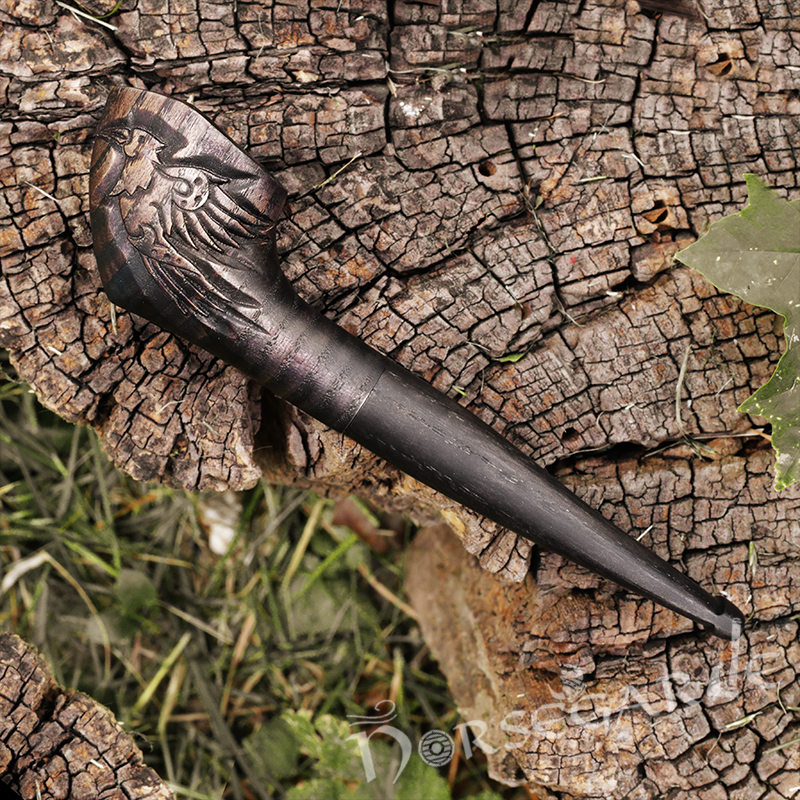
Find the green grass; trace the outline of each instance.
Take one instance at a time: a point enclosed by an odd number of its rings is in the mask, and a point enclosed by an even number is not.
[[[137,482],[111,467],[93,431],[70,425],[43,408],[3,358],[0,379],[0,554],[4,592],[0,597],[0,630],[15,632],[41,649],[61,686],[81,690],[110,708],[143,750],[146,762],[171,784],[176,796],[204,800],[324,797],[415,799],[414,786],[425,784],[426,798],[524,799],[533,795],[491,783],[478,756],[438,771],[414,756],[403,787],[366,782],[355,742],[346,742],[347,714],[367,715],[378,701],[391,698],[397,705],[395,724],[415,744],[426,730],[451,730],[462,721],[403,598],[403,550],[377,555],[352,530],[331,523],[337,503],[297,489],[265,484],[227,498],[234,540],[222,556],[209,547],[208,512],[220,499]],[[399,748],[374,738],[376,764],[395,771]]]

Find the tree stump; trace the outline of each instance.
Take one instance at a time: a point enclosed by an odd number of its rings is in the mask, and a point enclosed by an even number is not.
[[[99,286],[88,224],[88,170],[93,130],[109,86],[133,83],[188,99],[273,172],[290,192],[290,207],[279,229],[282,263],[302,296],[370,343],[464,403],[622,526],[706,585],[725,591],[783,643],[799,608],[796,488],[776,499],[769,488],[770,455],[759,420],[738,415],[737,406],[768,377],[782,350],[776,317],[719,293],[691,269],[673,267],[673,256],[713,220],[744,206],[744,172],[754,172],[791,200],[800,195],[800,17],[796,0],[699,1],[697,17],[655,13],[617,0],[441,0],[317,0],[222,3],[123,0],[110,31],[53,3],[6,0],[0,14],[0,160],[3,190],[0,200],[0,342],[43,403],[67,419],[96,429],[111,460],[134,476],[195,490],[249,487],[261,476],[330,492],[356,492],[425,520],[441,513],[482,568],[534,591],[541,624],[519,639],[522,668],[532,675],[597,674],[654,681],[668,654],[713,668],[726,646],[691,637],[686,621],[623,594],[547,554],[532,562],[533,548],[383,464],[340,435],[267,395],[228,366],[125,312],[114,314]],[[769,780],[760,772],[707,772],[699,751],[668,744],[686,735],[698,742],[728,720],[702,705],[690,707],[695,732],[648,740],[624,763],[641,765],[653,751],[679,775],[709,776],[704,797],[756,797],[744,782]],[[585,760],[561,754],[556,783],[565,790],[584,773]],[[761,553],[760,568],[748,572],[749,542]],[[679,367],[690,348],[684,385],[678,386]],[[114,4],[93,0],[89,9],[104,14]],[[774,753],[768,760],[797,758],[796,749]],[[758,735],[735,746],[760,749]]]
[[[64,691],[57,686],[47,665],[34,649],[15,636],[0,633],[0,776],[24,798],[56,798],[72,800],[175,800],[173,795],[153,770],[143,765],[142,754],[129,735],[123,732],[110,711],[85,694]]]
[[[534,783],[563,793],[562,798],[621,800],[691,800],[695,798],[773,800],[791,796],[800,776],[800,648],[798,626],[800,492],[774,496],[770,454],[762,452],[697,465],[689,454],[649,459],[624,458],[611,465],[598,457],[560,475],[584,499],[598,496],[652,519],[674,520],[673,535],[654,544],[663,557],[681,561],[689,575],[732,596],[757,621],[736,644],[693,633],[691,623],[552,555],[543,558],[538,570],[521,584],[499,583],[441,527],[424,529],[413,541],[408,558],[407,592],[419,614],[424,637],[439,661],[464,720],[477,722],[474,731],[489,748],[490,776],[505,783]],[[758,554],[756,564],[747,557],[751,544]]]

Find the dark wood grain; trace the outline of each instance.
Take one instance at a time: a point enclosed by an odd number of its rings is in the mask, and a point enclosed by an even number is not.
[[[659,14],[672,14],[698,20],[702,19],[696,0],[636,0],[642,9]]]

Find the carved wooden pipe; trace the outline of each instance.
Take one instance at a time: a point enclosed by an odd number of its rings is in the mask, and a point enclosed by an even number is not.
[[[95,255],[110,301],[209,351],[332,428],[347,435],[408,474],[501,525],[695,621],[723,638],[738,639],[744,622],[741,612],[724,597],[712,596],[588,506],[478,418],[410,372],[350,335],[300,299],[280,269],[275,244],[275,227],[286,197],[284,189],[261,167],[188,104],[156,94],[127,88],[112,90],[98,129],[91,165],[90,202]]]

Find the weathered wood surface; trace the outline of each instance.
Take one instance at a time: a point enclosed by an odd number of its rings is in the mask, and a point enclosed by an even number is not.
[[[769,453],[731,455],[714,462],[695,463],[689,450],[647,459],[588,460],[560,477],[588,502],[594,500],[620,523],[643,529],[655,524],[648,540],[662,557],[680,560],[689,575],[732,596],[755,621],[736,645],[693,633],[691,623],[553,556],[544,556],[535,577],[518,584],[502,584],[486,573],[443,526],[423,530],[413,543],[408,558],[407,592],[419,614],[424,637],[439,660],[464,720],[477,720],[488,726],[482,740],[497,751],[489,755],[490,775],[503,782],[532,782],[558,791],[558,797],[651,800],[777,800],[793,796],[791,788],[800,785],[800,642],[798,638],[798,595],[800,591],[800,493],[774,496]],[[751,542],[758,556],[749,560]]]
[[[261,475],[329,490],[358,491],[422,516],[439,508],[483,567],[518,582],[528,573],[532,549],[383,465],[342,437],[261,393],[231,368],[124,313],[114,323],[91,257],[87,191],[91,132],[110,85],[133,82],[190,99],[267,166],[290,191],[291,211],[279,230],[284,266],[302,295],[371,343],[466,404],[635,535],[645,532],[658,551],[755,614],[780,650],[799,608],[797,489],[776,498],[769,489],[770,451],[762,438],[742,435],[763,421],[739,416],[736,406],[766,378],[781,352],[780,326],[773,316],[715,292],[698,274],[672,266],[672,256],[712,220],[742,207],[745,172],[754,171],[789,198],[800,196],[800,7],[797,0],[700,1],[703,20],[639,13],[634,3],[455,0],[382,3],[377,0],[198,4],[176,0],[124,0],[113,34],[53,4],[5,1],[0,11],[0,177],[0,341],[43,402],[69,420],[95,427],[114,461],[136,476],[193,488],[248,487]],[[647,675],[677,649],[711,666],[726,653],[723,645],[687,637],[683,621],[610,591],[585,574],[545,555],[527,581],[539,585],[537,615],[554,621],[528,637],[532,664],[557,676],[573,666],[584,675]],[[764,755],[771,733],[727,732],[721,742],[736,742],[736,769],[707,772],[704,753],[677,742],[715,740],[727,720],[705,702],[675,712],[710,733],[671,734],[607,758],[635,769],[652,755],[676,769],[649,777],[655,786],[693,780],[703,798],[778,798],[766,765],[785,758],[796,775],[797,748]],[[643,454],[682,440],[674,405],[680,364],[691,345],[681,414],[686,433],[714,436],[711,461],[679,446],[652,459]],[[559,756],[557,783],[565,791],[587,766],[576,754],[596,748],[592,739]],[[752,575],[746,564],[751,540],[762,558]],[[759,720],[785,719],[774,698]],[[631,797],[654,797],[644,781]],[[525,352],[513,363],[497,359]],[[543,743],[530,759],[548,754]]]
[[[693,408],[683,410],[688,430],[740,432],[750,427],[734,408],[765,377],[780,352],[772,318],[713,293],[701,279],[670,267],[672,253],[713,218],[742,205],[742,173],[751,169],[791,194],[795,187],[798,93],[797,18],[785,2],[707,8],[708,25],[669,15],[657,19],[616,5],[579,8],[575,3],[425,4],[339,3],[288,4],[203,6],[202,15],[180,5],[123,3],[114,35],[51,4],[7,3],[0,56],[2,86],[3,270],[0,297],[2,342],[44,403],[68,419],[95,427],[114,461],[139,478],[166,481],[189,488],[247,487],[264,471],[272,478],[371,493],[408,508],[444,506],[472,552],[482,552],[484,565],[519,579],[526,572],[531,550],[380,465],[343,438],[262,395],[234,371],[123,313],[114,324],[91,257],[85,190],[92,129],[110,84],[140,79],[191,99],[276,173],[295,198],[280,234],[284,263],[300,292],[379,348],[450,393],[463,392],[471,408],[546,464],[583,449],[621,445],[650,447],[680,435],[672,403],[684,348],[694,344],[686,384]],[[516,364],[497,363],[497,357],[528,351]],[[320,189],[321,184],[355,156],[353,163]],[[535,220],[528,211],[542,197]]]
[[[84,694],[64,691],[56,684],[47,665],[34,649],[15,636],[0,633],[0,775],[23,798],[67,798],[71,800],[175,800],[173,795],[153,770],[143,764],[142,753],[128,734],[124,733],[109,710]]]

